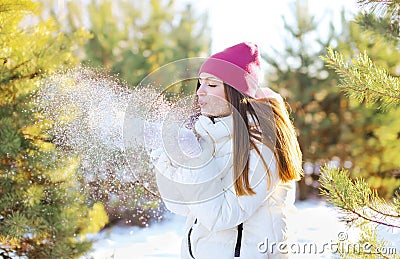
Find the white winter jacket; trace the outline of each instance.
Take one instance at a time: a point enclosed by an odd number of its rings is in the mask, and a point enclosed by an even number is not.
[[[187,166],[177,166],[169,157],[167,152],[158,153],[155,163],[157,183],[160,193],[167,208],[172,212],[186,216],[185,235],[182,242],[181,253],[181,258],[212,259],[232,259],[240,254],[240,258],[250,259],[265,258],[289,258],[285,251],[278,247],[281,242],[290,242],[290,214],[294,211],[295,191],[295,181],[282,183],[278,176],[277,165],[272,151],[261,143],[257,143],[262,155],[269,167],[271,177],[268,177],[264,166],[255,150],[250,150],[250,163],[249,176],[251,187],[257,194],[249,196],[239,196],[235,194],[232,163],[233,154],[232,141],[232,116],[216,118],[214,123],[207,117],[201,116],[194,126],[200,137],[200,144],[208,143],[207,139],[212,141],[212,155],[209,160],[202,158],[204,163],[194,169]],[[241,234],[237,226],[243,223]]]

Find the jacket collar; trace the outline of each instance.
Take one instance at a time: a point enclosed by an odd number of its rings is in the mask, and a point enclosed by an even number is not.
[[[231,138],[233,133],[233,114],[227,116],[221,117],[214,117],[214,124],[210,118],[203,115],[199,116],[198,122],[197,122],[195,127],[197,132],[201,135],[206,134],[210,135],[213,139],[213,140],[217,142],[226,138]],[[250,115],[247,116],[249,121],[250,127],[258,126]]]
[[[195,126],[196,131],[201,135],[207,134],[208,135],[213,138],[214,142],[222,141],[223,139],[232,137],[233,131],[233,117],[234,116],[230,115],[223,117],[218,117],[214,118],[214,124],[211,119],[211,118],[201,115],[198,120]]]

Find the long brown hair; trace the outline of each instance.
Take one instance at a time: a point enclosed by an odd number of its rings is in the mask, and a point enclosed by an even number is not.
[[[283,107],[279,101],[273,98],[255,99],[245,95],[224,82],[224,89],[227,100],[235,111],[233,114],[233,149],[233,171],[235,179],[234,188],[238,196],[255,194],[250,185],[249,178],[250,150],[253,149],[258,153],[265,167],[268,176],[270,179],[270,171],[257,146],[255,140],[260,141],[273,151],[277,163],[279,179],[283,182],[287,182],[291,180],[299,180],[303,174],[302,165],[302,155],[293,124],[289,117],[286,107]],[[197,89],[200,87],[198,83]],[[253,121],[252,123],[249,118]]]

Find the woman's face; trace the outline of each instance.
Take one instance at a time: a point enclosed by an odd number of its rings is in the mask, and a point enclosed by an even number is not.
[[[216,77],[211,74],[205,73],[204,72],[200,74],[199,81],[200,85],[196,93],[198,97],[198,103],[201,109],[201,113],[206,116],[228,116],[231,112],[230,106],[227,101],[225,94],[224,85],[222,81]]]

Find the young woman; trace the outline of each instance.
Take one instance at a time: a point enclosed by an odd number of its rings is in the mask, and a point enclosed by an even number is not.
[[[293,126],[280,96],[269,90],[261,91],[258,87],[258,79],[260,67],[258,47],[251,43],[242,43],[215,54],[206,60],[200,69],[196,95],[201,114],[195,123],[194,130],[196,138],[190,138],[201,146],[201,152],[192,152],[195,148],[188,144],[182,146],[183,154],[190,154],[186,164],[175,158],[167,149],[154,155],[158,188],[166,207],[173,212],[187,217],[184,238],[182,242],[181,257],[201,259],[264,258],[288,258],[288,253],[278,244],[289,240],[291,229],[289,222],[289,215],[294,206],[295,196],[295,182],[302,176],[302,157]]]

